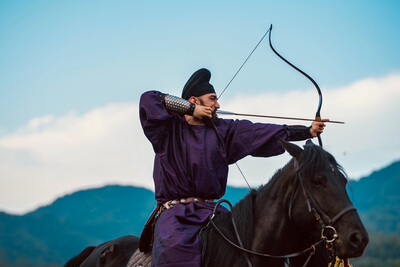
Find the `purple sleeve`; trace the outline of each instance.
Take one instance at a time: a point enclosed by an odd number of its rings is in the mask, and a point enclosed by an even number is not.
[[[159,151],[161,145],[164,137],[164,131],[167,126],[168,121],[172,119],[172,115],[169,114],[164,105],[162,99],[162,93],[157,91],[149,91],[142,94],[139,105],[139,112],[140,120],[144,133],[149,140],[152,144],[155,152]]]
[[[232,121],[224,121],[229,123],[226,138],[226,144],[229,156],[229,165],[249,155],[256,157],[268,157],[278,155],[284,153],[284,150],[278,142],[278,139],[289,140],[289,133],[286,125],[267,124],[261,123],[255,123],[245,120],[236,120]],[[225,123],[222,123],[223,126]]]

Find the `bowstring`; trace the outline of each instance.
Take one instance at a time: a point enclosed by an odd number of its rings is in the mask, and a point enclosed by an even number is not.
[[[271,28],[269,28],[261,38],[247,57],[236,72],[228,83],[222,91],[217,99],[217,101],[220,99],[223,94],[227,89],[247,62],[258,47],[267,35],[271,30]],[[240,167],[238,163],[236,161],[235,164],[239,172],[250,190],[252,189],[248,181]],[[217,129],[217,128],[213,121],[212,124],[217,134],[217,135],[224,146],[227,153],[229,153],[225,146],[223,141]],[[229,157],[233,158],[230,154]]]
[[[220,99],[224,92],[225,92],[232,82],[233,81],[244,66],[255,51],[263,40],[268,33],[270,32],[271,28],[269,28],[262,37],[253,49],[236,72],[226,86],[220,94],[218,98],[218,100]]]

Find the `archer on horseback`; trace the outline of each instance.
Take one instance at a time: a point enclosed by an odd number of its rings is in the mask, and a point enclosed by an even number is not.
[[[200,229],[206,225],[215,205],[213,200],[220,199],[225,194],[228,174],[228,166],[249,155],[256,157],[267,157],[279,155],[285,151],[277,140],[298,141],[316,137],[324,130],[326,120],[313,121],[311,127],[255,123],[245,120],[222,119],[217,117],[216,112],[220,107],[214,88],[210,83],[211,74],[209,70],[203,68],[198,70],[192,75],[184,86],[181,98],[156,91],[145,92],[140,98],[140,119],[145,134],[151,143],[155,154],[153,177],[155,186],[155,198],[159,204],[158,217],[154,232],[154,240],[152,244],[152,266],[197,266],[201,267],[201,246],[198,235]],[[226,212],[225,208],[220,207],[219,212]]]

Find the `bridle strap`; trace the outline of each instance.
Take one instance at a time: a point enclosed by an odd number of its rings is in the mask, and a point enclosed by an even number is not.
[[[326,226],[331,226],[347,213],[351,211],[355,211],[356,209],[354,206],[350,205],[343,209],[336,215],[331,219],[329,215],[320,208],[318,204],[313,198],[308,189],[304,183],[302,178],[297,171],[298,180],[300,181],[301,186],[303,190],[304,197],[306,198],[307,204],[309,208],[309,211],[313,213],[316,219],[320,224],[322,228],[326,228]]]
[[[345,208],[334,217],[331,221],[329,225],[332,225],[343,216],[348,212],[352,211],[356,211],[356,208],[353,206],[349,206]]]
[[[305,255],[306,253],[310,253],[310,258],[315,252],[315,248],[327,239],[321,238],[319,241],[312,245],[308,248],[302,251],[285,255],[273,255],[264,253],[260,253],[253,251],[247,249],[242,246],[242,244],[238,245],[232,241],[223,233],[222,232],[214,222],[213,220],[215,216],[217,208],[222,202],[229,203],[228,205],[231,207],[233,206],[226,200],[221,200],[216,203],[216,204],[214,208],[214,211],[212,215],[209,219],[209,223],[217,232],[224,240],[234,247],[244,252],[257,256],[274,258],[278,258],[282,259],[295,257]],[[232,221],[238,241],[240,238],[238,235],[237,229],[233,216],[233,214],[231,214]]]

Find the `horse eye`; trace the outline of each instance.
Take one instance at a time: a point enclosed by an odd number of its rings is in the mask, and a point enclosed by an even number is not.
[[[311,180],[311,181],[314,185],[321,186],[323,185],[324,181],[325,180],[323,176],[314,176]]]

